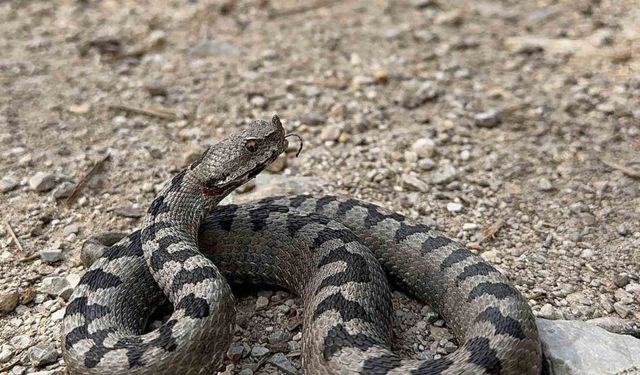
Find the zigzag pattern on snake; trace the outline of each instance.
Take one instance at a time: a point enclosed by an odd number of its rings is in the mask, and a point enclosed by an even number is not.
[[[224,177],[225,181],[244,181],[273,159],[273,150],[284,150],[284,132],[276,119],[270,124],[261,121],[250,130],[208,152],[193,166],[177,175],[155,199],[142,231],[136,231],[108,249],[83,277],[68,306],[63,324],[63,354],[71,372],[84,374],[121,373],[141,374],[212,373],[220,364],[230,339],[234,313],[232,296],[225,279],[235,282],[264,282],[284,287],[303,296],[305,311],[303,330],[303,368],[307,374],[539,374],[542,354],[533,316],[525,300],[500,272],[450,238],[404,216],[363,201],[331,196],[272,197],[252,204],[217,206],[203,222],[200,217],[238,183],[220,188],[221,175],[213,170],[231,166],[236,158],[229,149],[255,148],[263,148],[262,157],[249,149],[249,167],[238,169],[234,178]],[[390,351],[392,308],[386,274],[396,286],[433,306],[443,317],[460,342],[460,349],[446,357],[430,361],[404,360]],[[145,321],[165,294],[174,305],[174,314],[159,329],[143,335]],[[204,164],[206,173],[217,178],[197,176],[206,186],[190,174]],[[200,197],[214,192],[213,204]]]

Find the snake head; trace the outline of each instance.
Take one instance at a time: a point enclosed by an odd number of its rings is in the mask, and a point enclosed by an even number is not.
[[[195,177],[197,183],[203,195],[222,198],[240,185],[253,178],[276,159],[278,155],[285,151],[288,145],[283,127],[278,116],[274,115],[271,122],[259,120],[252,123],[247,129],[226,138],[207,149],[200,158],[189,167],[189,174]]]

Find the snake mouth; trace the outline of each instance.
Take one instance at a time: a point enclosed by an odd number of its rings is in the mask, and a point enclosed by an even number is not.
[[[269,157],[245,173],[234,178],[228,182],[220,183],[216,183],[209,185],[208,184],[201,187],[202,193],[207,196],[216,196],[225,194],[254,178],[276,159],[279,154],[280,153],[274,150]]]

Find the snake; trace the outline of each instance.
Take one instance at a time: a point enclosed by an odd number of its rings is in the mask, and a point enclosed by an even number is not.
[[[144,219],[142,228],[105,247],[81,278],[68,303],[62,323],[62,353],[70,374],[212,374],[221,366],[235,327],[235,303],[229,283],[265,283],[287,289],[302,297],[304,308],[302,335],[302,368],[305,374],[400,374],[433,375],[468,374],[539,375],[543,366],[541,345],[532,311],[524,297],[499,270],[455,240],[417,220],[355,198],[327,195],[272,196],[252,203],[219,205],[221,200],[240,185],[254,177],[288,148],[288,136],[276,115],[269,121],[256,120],[247,128],[207,148],[200,158],[170,179],[153,200]],[[450,355],[428,360],[404,359],[391,350],[394,311],[391,299],[392,286],[428,304],[442,316],[458,341],[458,349]],[[148,332],[147,323],[154,310],[168,299],[174,311],[160,326]]]

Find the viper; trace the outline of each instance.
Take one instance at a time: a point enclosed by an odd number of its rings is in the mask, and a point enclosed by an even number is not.
[[[501,272],[457,242],[426,225],[371,203],[346,197],[301,195],[268,198],[244,205],[217,205],[222,199],[239,186],[258,174],[288,147],[287,136],[277,115],[270,122],[260,121],[208,148],[198,160],[175,175],[152,201],[142,227],[106,249],[82,277],[67,306],[63,323],[63,356],[71,374],[210,374],[219,369],[231,340],[235,319],[234,297],[227,282],[267,283],[285,288],[301,296],[304,304],[302,363],[305,374],[499,374],[504,375],[539,374],[542,366],[540,343],[533,315],[525,299]],[[453,354],[434,360],[406,360],[391,351],[393,309],[389,280],[399,289],[429,304],[444,318],[460,344]],[[167,298],[174,307],[170,317],[158,328],[146,333],[146,322],[156,307]]]

